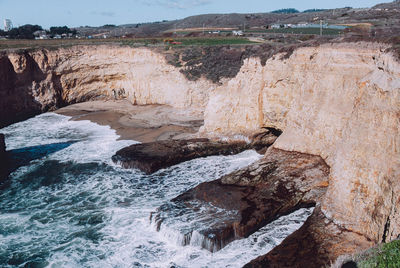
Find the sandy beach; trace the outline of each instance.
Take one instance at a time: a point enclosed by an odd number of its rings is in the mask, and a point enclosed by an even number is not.
[[[117,132],[121,139],[127,139],[142,142],[149,142],[162,140],[188,138],[193,137],[203,123],[203,115],[198,112],[187,109],[177,109],[167,105],[133,105],[128,101],[123,100],[119,101],[95,101],[76,104],[65,107],[54,112],[62,115],[71,116],[71,120],[89,120],[101,125],[108,125]]]

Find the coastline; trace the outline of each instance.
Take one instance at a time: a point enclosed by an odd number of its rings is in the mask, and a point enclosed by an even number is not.
[[[204,121],[201,112],[187,108],[177,109],[167,105],[133,105],[127,101],[99,101],[73,105],[55,112],[71,116],[70,120],[89,120],[98,124],[110,126],[119,135],[119,139],[147,142],[185,138],[194,137],[200,125],[204,122],[204,132],[222,136],[233,135],[250,135],[261,129],[284,134],[272,147],[283,151],[320,156],[330,168],[329,178],[317,186],[326,189],[323,196],[309,200],[320,205],[307,225],[269,255],[279,256],[279,260],[291,259],[294,267],[299,259],[306,260],[303,256],[316,256],[325,263],[332,263],[341,255],[364,249],[380,241],[385,242],[397,237],[397,215],[393,209],[397,205],[396,196],[398,185],[395,180],[398,133],[396,111],[397,97],[398,65],[396,59],[383,46],[372,44],[359,46],[355,44],[326,45],[297,49],[287,58],[272,58],[264,67],[257,58],[247,60],[236,77],[215,88],[206,81],[189,82],[175,69],[167,65],[159,55],[140,50],[140,54],[132,58],[127,51],[89,50],[82,59],[76,51],[53,54],[49,53],[7,56],[4,62],[16,64],[13,71],[7,63],[3,68],[7,74],[17,78],[12,85],[24,84],[5,103],[17,103],[25,110],[37,113],[52,110],[66,99],[70,104],[81,100],[134,97],[132,103],[167,103],[175,107],[204,106],[207,101]],[[46,70],[47,80],[54,76],[47,71],[61,69],[60,74],[66,84],[62,86],[62,99],[56,82],[49,84],[43,77],[41,90],[36,90],[35,70],[27,67],[40,63],[42,58],[52,55],[57,59],[64,55],[68,61],[51,65]],[[251,185],[244,185],[239,179],[237,187],[260,185],[259,178],[268,181],[269,165],[275,166],[276,159],[272,159],[262,167],[253,168],[258,179],[243,176]],[[301,250],[293,249],[293,245],[300,248],[304,246],[296,241],[308,241],[303,237],[315,239],[307,242],[311,249],[325,248],[327,253],[315,252],[308,253]],[[277,166],[277,170],[293,171],[294,176],[307,167],[300,160],[298,164],[285,168]],[[307,188],[299,187],[289,192],[296,194],[296,198],[310,192]],[[253,196],[258,199],[270,198],[271,193],[258,191]],[[36,99],[26,108],[35,92],[47,92]],[[94,145],[95,154],[102,151],[103,142]],[[215,187],[208,187],[203,196],[210,196],[209,192],[215,192]],[[30,75],[19,76],[20,70],[27,69]],[[64,66],[77,68],[72,72],[65,71]],[[219,198],[228,191],[222,190],[215,195]],[[68,59],[79,57],[78,65]],[[345,235],[330,238],[331,233]],[[281,255],[288,251],[294,257]],[[295,155],[288,155],[288,159],[297,159]],[[263,138],[265,133],[257,134],[255,136]],[[342,228],[348,228],[349,232],[341,232]],[[181,146],[169,146],[169,148],[181,148]],[[14,113],[8,112],[2,114],[17,114],[18,110]],[[163,152],[168,158],[172,154]],[[226,187],[233,187],[230,181]],[[265,185],[264,189],[274,189]],[[288,196],[284,192],[277,195]],[[101,131],[109,132],[108,127]],[[110,64],[109,59],[116,59]]]
[[[93,101],[70,105],[66,107],[54,111],[55,113],[72,117],[70,120],[80,121],[87,120],[102,125],[108,125],[120,136],[119,140],[132,140],[144,143],[163,140],[174,139],[182,139],[195,137],[195,135],[203,124],[203,115],[198,112],[187,109],[179,109],[166,105],[132,105],[128,100],[120,100],[118,101]]]

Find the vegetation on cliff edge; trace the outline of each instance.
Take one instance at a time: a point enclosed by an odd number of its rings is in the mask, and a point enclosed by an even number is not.
[[[396,240],[389,243],[383,244],[377,247],[372,248],[361,254],[357,258],[357,266],[361,268],[393,268],[400,267],[400,240]]]

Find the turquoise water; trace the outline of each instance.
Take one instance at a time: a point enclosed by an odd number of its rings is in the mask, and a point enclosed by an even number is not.
[[[248,238],[235,241],[220,251],[212,253],[194,245],[182,246],[179,241],[179,222],[174,223],[158,232],[149,219],[150,213],[167,201],[202,182],[212,180],[258,160],[262,156],[253,151],[247,151],[235,156],[218,156],[193,160],[158,172],[152,175],[145,175],[135,170],[125,170],[111,162],[111,156],[118,150],[133,143],[132,141],[117,141],[118,136],[108,126],[102,126],[86,121],[69,121],[69,117],[47,113],[0,130],[6,137],[7,148],[24,154],[23,148],[53,148],[41,155],[31,156],[37,152],[29,150],[31,162],[20,167],[10,175],[9,181],[0,192],[0,267],[218,267],[240,267],[259,255],[265,254],[292,232],[298,229],[310,214],[313,209],[301,209],[268,225]]]

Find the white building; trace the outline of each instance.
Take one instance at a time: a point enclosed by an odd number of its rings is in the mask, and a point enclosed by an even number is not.
[[[33,33],[33,34],[35,37],[35,39],[41,39],[41,40],[45,39],[49,39],[49,37],[46,32],[47,31],[40,30]]]
[[[10,31],[13,27],[12,23],[10,19],[5,19],[4,22],[4,30],[6,31]]]

